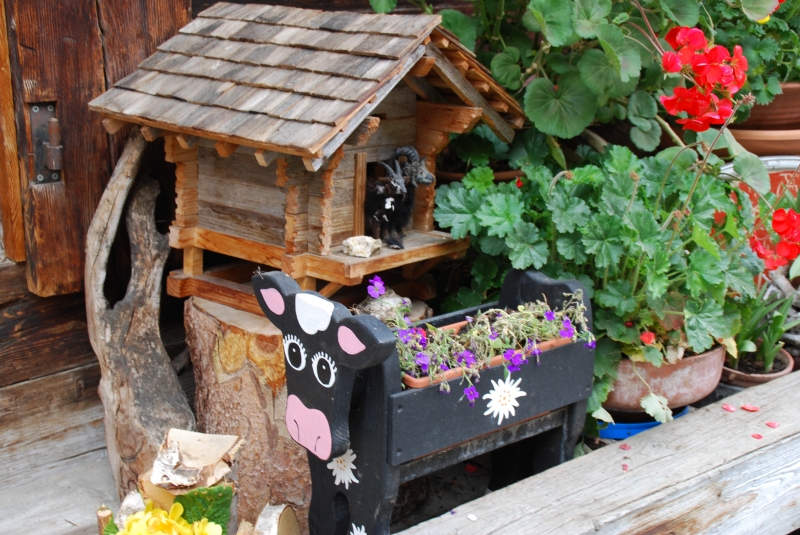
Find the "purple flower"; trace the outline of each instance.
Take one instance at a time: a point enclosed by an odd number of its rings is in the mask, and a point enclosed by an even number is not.
[[[562,328],[559,333],[562,338],[571,338],[574,336],[575,332],[569,319],[565,318],[562,323]]]
[[[419,365],[422,372],[424,373],[428,373],[430,363],[430,359],[426,354],[419,352],[421,353],[417,353],[415,361],[417,365]]]
[[[410,325],[412,323],[409,317],[405,315],[404,320],[407,325]]]
[[[513,372],[521,370],[521,365],[527,362],[520,353],[511,348],[510,348],[505,351],[503,355],[505,360],[509,361],[507,368],[509,372]]]
[[[471,323],[475,320],[472,317],[468,316],[466,316],[465,319],[468,323]]]
[[[372,283],[368,286],[367,290],[370,296],[376,299],[385,293],[385,288],[384,283],[380,277],[376,275],[376,276],[368,282]]]
[[[473,366],[476,362],[476,358],[472,352],[468,350],[465,350],[457,354],[457,362],[461,364],[465,364],[469,367]]]
[[[474,386],[470,385],[470,386],[464,389],[464,394],[468,400],[471,407],[474,407],[475,400],[479,398],[480,394],[479,393]]]
[[[496,340],[499,336],[499,334],[493,329],[492,328],[490,334],[489,339],[492,340]]]
[[[597,347],[596,346],[596,340],[590,340],[590,341],[584,344],[584,347],[593,348]]]
[[[411,329],[405,330],[407,329],[399,329],[397,332],[397,337],[403,344],[407,344],[411,342],[412,338],[412,334],[413,330]]]
[[[548,321],[554,321],[556,318],[555,314],[553,311],[549,310],[545,312],[545,319]]]
[[[531,349],[530,354],[532,356],[537,356],[541,354],[543,352],[537,347],[535,347]]]
[[[440,363],[440,368],[442,371],[446,371],[450,370],[449,366],[447,364],[443,363],[441,365]]]

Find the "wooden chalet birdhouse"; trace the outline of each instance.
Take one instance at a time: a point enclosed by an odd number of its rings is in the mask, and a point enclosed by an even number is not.
[[[215,252],[284,270],[306,289],[318,289],[327,297],[343,286],[354,286],[373,273],[420,262],[418,269],[405,270],[415,276],[442,257],[463,254],[469,243],[433,229],[434,184],[418,186],[412,220],[405,229],[404,249],[384,248],[370,259],[343,255],[341,243],[349,237],[364,234],[364,200],[367,175],[379,171],[378,162],[391,158],[397,147],[413,146],[435,175],[435,157],[448,143],[450,134],[467,132],[482,120],[503,140],[509,143],[524,120],[524,112],[454,36],[440,27],[439,15],[387,15],[322,11],[276,6],[219,3],[203,12],[116,86],[91,102],[89,107],[105,116],[104,125],[113,134],[127,122],[139,125],[146,140],[165,137],[167,159],[177,164],[176,217],[170,229],[170,246],[184,251],[184,270],[170,274],[167,291],[176,296],[201,295],[241,309],[260,312],[250,288],[203,271],[203,250]]]

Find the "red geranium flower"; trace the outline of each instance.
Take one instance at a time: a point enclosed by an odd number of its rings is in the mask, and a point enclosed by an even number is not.
[[[665,52],[662,58],[662,67],[665,72],[672,73],[676,73],[681,71],[683,66],[681,60],[677,54],[673,52]]]
[[[780,241],[776,247],[776,251],[775,251],[777,255],[788,260],[793,260],[800,255],[800,246],[796,243],[792,243],[784,241]]]

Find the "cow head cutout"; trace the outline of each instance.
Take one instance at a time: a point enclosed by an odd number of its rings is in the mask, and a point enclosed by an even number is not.
[[[345,453],[349,444],[348,418],[352,392],[357,371],[380,364],[394,352],[396,341],[394,334],[376,318],[367,315],[353,316],[343,305],[327,300],[316,292],[301,291],[297,283],[286,274],[277,272],[257,273],[252,279],[255,295],[266,317],[282,331],[288,395],[286,414],[286,425],[293,439],[321,459],[327,460]]]

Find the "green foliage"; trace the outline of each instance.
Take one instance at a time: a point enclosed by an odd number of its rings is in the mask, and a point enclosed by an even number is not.
[[[492,76],[502,85],[511,90],[518,90],[522,85],[521,77],[520,54],[517,48],[509,46],[503,51],[494,56],[491,62],[491,68]]]
[[[455,34],[463,45],[471,50],[475,50],[478,28],[474,19],[457,10],[451,9],[445,9],[438,12],[442,19],[442,25]]]
[[[463,185],[468,188],[475,189],[481,192],[485,192],[493,183],[494,179],[494,173],[489,167],[475,167],[466,174],[462,180]]]
[[[529,8],[537,24],[538,28],[552,46],[560,46],[569,44],[574,32],[572,24],[572,3],[561,0],[530,0]]]
[[[672,413],[667,404],[668,403],[667,399],[662,396],[658,395],[653,392],[651,392],[640,400],[640,404],[646,413],[662,424],[672,421],[673,419]]]
[[[117,525],[114,520],[113,515],[111,515],[109,523],[104,527],[103,531],[103,535],[114,535],[119,533],[119,529]]]
[[[524,107],[526,114],[533,122],[537,129],[544,133],[563,138],[572,138],[581,133],[593,120],[596,110],[596,102],[592,92],[585,86],[578,72],[570,72],[565,74],[559,79],[557,88],[547,79],[540,78],[532,81],[526,89],[524,99]]]
[[[575,32],[582,38],[592,38],[596,36],[596,31],[597,27],[607,22],[607,17],[611,11],[611,0],[575,0],[574,23]]]
[[[230,510],[233,493],[233,485],[218,485],[213,487],[195,489],[185,494],[176,496],[175,501],[183,506],[184,510],[183,518],[190,523],[198,522],[204,518],[221,526],[223,535],[227,535],[227,527],[230,520]]]
[[[396,6],[398,0],[369,0],[371,6],[376,13],[387,13],[392,11]]]

